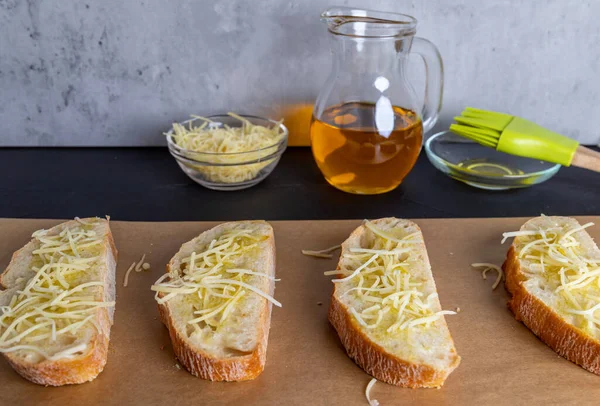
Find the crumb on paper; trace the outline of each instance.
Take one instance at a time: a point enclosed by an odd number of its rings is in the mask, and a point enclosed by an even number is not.
[[[460,307],[456,307],[456,308],[455,312],[458,313],[460,313],[461,310]]]
[[[165,345],[161,345],[160,348],[161,351],[165,349]]]
[[[149,263],[145,262],[144,264],[143,262],[142,269],[145,271],[149,270],[151,267]]]
[[[449,255],[454,255],[454,253],[453,252],[449,252]]]
[[[323,303],[321,302],[317,302],[318,307],[319,306],[323,305]]]
[[[176,363],[175,366],[178,370],[181,370],[181,368],[180,364]]]

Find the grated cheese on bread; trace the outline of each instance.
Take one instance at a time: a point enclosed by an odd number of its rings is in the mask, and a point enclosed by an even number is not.
[[[96,218],[72,220],[47,230],[40,230],[34,233],[32,241],[16,252],[7,268],[0,277],[0,284],[6,290],[0,291],[0,351],[18,373],[35,383],[55,386],[86,382],[94,379],[102,370],[106,362],[110,331],[113,320],[115,301],[115,284],[116,252],[107,220]]]
[[[512,297],[508,304],[517,319],[521,321],[544,342],[560,355],[594,373],[600,374],[600,250],[585,229],[593,225],[592,223],[581,225],[574,219],[566,217],[542,216],[529,220],[516,232],[505,233],[504,238],[515,237],[503,266],[506,277],[506,287]]]
[[[441,387],[448,375],[458,366],[460,360],[443,316],[456,313],[442,310],[439,301],[421,231],[414,222],[393,218],[384,218],[368,222],[357,228],[342,245],[342,251],[337,270],[326,273],[336,275],[329,314],[329,320],[336,330],[349,356],[368,373],[378,380],[395,385],[409,387]]]
[[[167,266],[167,272],[152,286],[162,319],[169,330],[175,352],[182,365],[193,375],[215,381],[236,381],[253,379],[264,370],[272,304],[282,306],[273,296],[275,279],[275,258],[273,228],[265,221],[241,221],[221,224],[184,244]]]

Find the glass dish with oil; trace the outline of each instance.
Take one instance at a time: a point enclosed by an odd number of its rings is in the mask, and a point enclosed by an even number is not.
[[[478,188],[490,190],[503,190],[528,187],[546,181],[557,173],[562,165],[506,154],[483,146],[477,143],[454,134],[448,131],[444,131],[433,135],[426,141],[425,148],[429,161],[439,170],[452,178]]]

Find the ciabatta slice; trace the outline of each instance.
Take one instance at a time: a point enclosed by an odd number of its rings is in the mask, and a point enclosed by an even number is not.
[[[590,235],[583,229],[593,224],[580,225],[574,218],[543,216],[528,220],[517,233],[508,233],[507,236],[517,234],[509,250],[503,267],[506,279],[506,287],[512,297],[508,304],[517,319],[521,321],[538,337],[561,356],[596,374],[600,374],[600,280],[600,251]]]
[[[0,350],[14,369],[25,378],[38,384],[55,386],[80,383],[93,380],[103,369],[106,364],[110,333],[114,312],[116,259],[117,253],[107,219],[89,218],[65,222],[47,230],[35,232],[32,240],[14,254],[10,263],[0,278],[0,285],[6,290],[0,291]]]
[[[335,282],[329,313],[329,320],[336,330],[349,356],[369,374],[381,381],[404,387],[441,387],[448,375],[458,366],[460,360],[443,315],[455,312],[442,312],[422,235],[418,226],[410,221],[393,218],[383,218],[360,225],[342,245],[342,250],[337,269]]]
[[[186,369],[195,376],[215,381],[237,381],[253,379],[263,371],[265,365],[272,303],[280,304],[273,299],[275,275],[275,244],[272,226],[263,221],[241,221],[222,224],[201,234],[183,245],[167,266],[167,273],[152,288],[156,293],[161,318],[168,329],[176,356]],[[191,269],[192,255],[195,266]]]

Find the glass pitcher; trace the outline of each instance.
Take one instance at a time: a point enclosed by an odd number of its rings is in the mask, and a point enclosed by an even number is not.
[[[337,188],[347,192],[359,194],[379,194],[395,189],[414,166],[422,145],[423,133],[431,129],[437,121],[441,106],[443,86],[443,69],[441,57],[437,49],[431,42],[415,36],[417,20],[408,15],[340,7],[335,7],[324,12],[321,17],[327,24],[332,43],[333,65],[331,74],[322,88],[315,103],[310,131],[313,154],[319,168],[329,183]],[[416,94],[406,77],[406,64],[411,50],[419,54],[425,62],[427,79],[423,106],[418,105]]]

